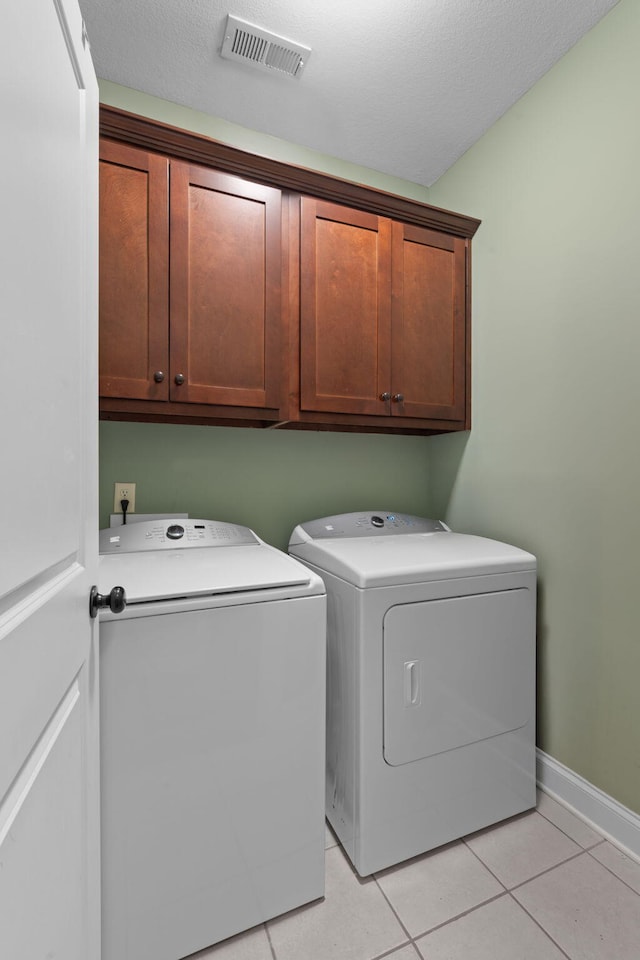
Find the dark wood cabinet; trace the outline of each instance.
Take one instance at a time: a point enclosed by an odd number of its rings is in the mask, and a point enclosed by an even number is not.
[[[300,405],[303,417],[311,419],[313,412],[394,418],[412,422],[440,420],[466,422],[466,240],[314,199],[301,198]]]
[[[100,410],[102,418],[266,426],[279,428],[431,433],[470,428],[470,240],[479,224],[477,220],[243,152],[208,139],[104,106],[101,110],[100,231]]]
[[[457,421],[465,421],[467,332],[466,315],[466,245],[463,239],[402,223],[394,222],[392,228],[391,380],[389,390],[391,394],[391,414],[396,416]]]
[[[303,411],[319,411],[361,415],[383,415],[388,412],[388,404],[380,397],[390,390],[391,374],[390,324],[391,314],[391,222],[386,218],[310,198],[301,198],[300,308],[300,406]]]
[[[100,172],[100,390],[102,415],[143,419],[186,419],[194,421],[223,418],[278,421],[284,387],[282,377],[282,267],[281,191],[206,168],[102,140]]]
[[[99,350],[100,375],[99,386],[101,396],[146,400],[168,400],[168,304],[169,260],[168,236],[169,164],[167,159],[123,144],[102,141],[100,147],[100,196],[99,287],[100,327]]]
[[[171,163],[171,256],[170,285],[171,399],[177,402],[257,408],[278,408],[282,387],[281,366],[281,192],[273,188],[252,183],[216,171],[179,162]]]

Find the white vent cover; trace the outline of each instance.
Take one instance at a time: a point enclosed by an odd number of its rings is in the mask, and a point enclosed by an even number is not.
[[[264,70],[273,70],[294,77],[299,77],[311,53],[310,48],[274,34],[229,14],[227,20],[223,45],[221,51],[221,56],[253,65]]]

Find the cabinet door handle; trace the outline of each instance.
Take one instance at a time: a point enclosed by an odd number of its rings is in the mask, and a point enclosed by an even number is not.
[[[398,403],[402,403],[404,400],[404,395],[400,393],[397,393],[392,396],[392,401]]]
[[[162,383],[164,380],[165,376],[164,372],[160,371],[156,371],[154,374],[154,381],[157,383]]]
[[[390,392],[385,391],[379,395],[379,399],[382,401],[387,401],[391,399],[391,395]]]
[[[185,376],[180,373],[175,376],[174,380],[176,385],[180,385],[184,384],[185,380]]]

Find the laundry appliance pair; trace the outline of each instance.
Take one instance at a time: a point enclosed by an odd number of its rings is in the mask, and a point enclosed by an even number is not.
[[[365,876],[535,805],[534,735],[536,562],[531,554],[492,540],[452,533],[442,522],[385,512],[340,515],[300,524],[290,537],[290,557],[264,543],[248,528],[216,521],[165,517],[100,531],[100,634],[103,951],[104,960],[176,960],[324,894],[324,812],[360,875]],[[113,584],[124,586],[125,607]]]

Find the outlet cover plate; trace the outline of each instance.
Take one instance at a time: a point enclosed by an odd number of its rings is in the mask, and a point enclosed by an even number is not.
[[[121,500],[126,499],[130,502],[127,509],[127,513],[135,513],[136,482],[116,482],[114,486],[114,513],[122,513]]]

